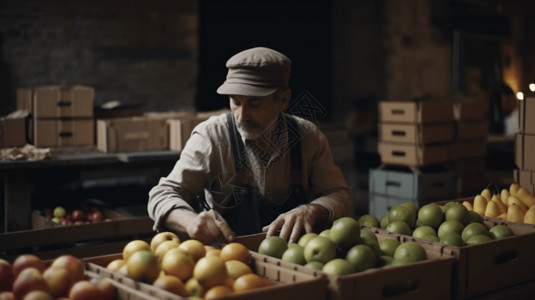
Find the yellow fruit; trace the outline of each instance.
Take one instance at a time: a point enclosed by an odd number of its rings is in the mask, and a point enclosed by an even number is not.
[[[161,232],[156,234],[151,240],[150,245],[152,253],[153,252],[155,252],[158,246],[163,242],[173,240],[179,243],[180,243],[180,239],[179,238],[175,233],[167,231],[163,232]]]
[[[127,267],[128,277],[133,279],[137,281],[142,281],[147,283],[151,283],[159,277],[160,270],[157,258],[150,250],[141,250],[132,254],[127,261],[126,265]]]
[[[463,204],[466,207],[468,211],[473,211],[473,206],[471,202],[467,201],[463,201],[462,205]]]
[[[524,187],[520,186],[517,191],[516,193],[516,197],[520,200],[528,207],[535,205],[535,197]]]
[[[517,191],[520,186],[519,184],[513,182],[510,186],[509,191],[510,195],[515,196],[516,196]]]
[[[129,242],[128,242],[123,249],[123,258],[125,261],[129,261],[128,260],[132,254],[138,251],[143,250],[149,250],[150,252],[150,246],[146,241],[142,240],[134,240]]]
[[[159,244],[154,252],[154,254],[158,257],[158,261],[161,262],[162,259],[167,252],[172,249],[177,248],[178,248],[179,244],[177,241],[172,240],[168,240]]]
[[[221,249],[218,249],[215,248],[211,249],[207,249],[206,252],[205,256],[220,256],[221,252]]]
[[[223,285],[218,285],[211,288],[207,291],[206,292],[204,296],[204,299],[217,299],[224,296],[232,294],[234,292],[233,289],[227,286]]]
[[[507,213],[503,213],[499,215],[498,218],[504,221],[507,221]]]
[[[206,252],[206,249],[204,245],[199,241],[194,239],[190,239],[190,240],[183,241],[179,246],[178,248],[182,250],[191,255],[194,260],[197,261],[201,258],[205,256]]]
[[[161,260],[161,267],[163,271],[167,274],[172,275],[184,281],[188,279],[192,276],[195,263],[191,256],[178,248],[173,248],[166,253]]]
[[[126,264],[126,261],[122,259],[116,259],[112,261],[106,266],[106,270],[107,269],[113,272],[118,272],[121,267]]]
[[[515,204],[513,204],[508,207],[507,216],[507,221],[510,222],[516,222],[523,223],[524,221],[525,210],[524,210],[519,206]]]
[[[508,204],[508,199],[510,195],[509,190],[505,189],[502,189],[500,197],[501,202],[507,206]]]
[[[240,261],[236,260],[230,260],[225,262],[225,267],[226,265],[227,272],[230,278],[235,280],[236,279],[242,275],[252,273],[252,269],[246,264]]]
[[[474,198],[473,211],[481,215],[484,215],[485,213],[486,208],[487,204],[487,200],[481,195],[478,195]]]
[[[526,212],[524,218],[524,223],[529,224],[535,224],[535,206],[531,206]]]
[[[498,217],[501,213],[497,203],[495,202],[497,201],[489,201],[487,204],[485,212],[485,216],[494,218]]]
[[[274,284],[271,281],[258,275],[254,273],[246,274],[241,276],[236,279],[233,285],[234,291],[237,293],[253,290],[259,288],[269,286]]]
[[[184,297],[188,296],[184,283],[178,278],[170,275],[165,275],[156,279],[152,284],[152,285],[160,288],[170,292],[177,295]]]
[[[191,297],[200,297],[200,298],[204,296],[205,289],[204,288],[196,279],[192,277],[185,284],[185,288],[191,300]]]
[[[510,196],[508,201],[509,205],[508,206],[510,210],[511,205],[516,205],[520,207],[524,212],[527,211],[528,207],[521,201],[515,196]]]
[[[507,210],[507,206],[501,201],[501,197],[497,194],[492,196],[491,202],[496,202],[496,203],[498,206],[500,213],[505,213]]]
[[[246,264],[249,263],[249,262],[251,255],[249,251],[243,244],[234,242],[232,243],[226,244],[221,250],[220,256],[223,261],[236,260],[238,260]]]
[[[214,286],[223,284],[228,276],[227,271],[225,264],[222,259],[216,256],[209,256],[200,258],[195,265],[193,272],[193,277],[206,289]]]
[[[479,194],[484,197],[487,202],[491,200],[492,195],[491,191],[487,188],[483,189],[481,193]]]

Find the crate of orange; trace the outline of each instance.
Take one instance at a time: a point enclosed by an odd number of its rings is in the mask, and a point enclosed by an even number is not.
[[[228,299],[291,299],[298,297],[305,299],[325,299],[327,295],[327,280],[325,276],[303,273],[274,264],[264,256],[248,250],[242,243],[231,243],[218,247],[205,245],[194,239],[182,240],[172,232],[163,232],[155,235],[148,243],[142,240],[129,241],[124,247],[122,253],[86,258],[88,268],[99,275],[113,280],[159,299],[183,299],[187,297],[197,297],[207,299],[212,299],[224,296]]]

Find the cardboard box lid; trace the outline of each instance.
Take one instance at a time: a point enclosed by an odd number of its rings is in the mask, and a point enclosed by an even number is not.
[[[380,122],[420,123],[428,123],[451,122],[454,120],[453,115],[453,108],[452,104],[442,101],[429,101],[419,102],[397,101],[381,101],[379,109]]]
[[[446,123],[428,124],[418,124],[420,123],[410,124],[382,122],[379,125],[379,130],[380,140],[386,142],[414,144],[422,145],[452,141],[454,138],[454,123],[450,122]]]
[[[535,97],[527,97],[526,99],[519,102],[519,124],[520,132],[526,134],[535,134]]]
[[[71,86],[44,86],[27,89],[17,89],[17,104],[19,109],[23,109],[28,111],[32,114],[34,118],[62,118],[85,117],[93,117],[94,89],[88,86],[76,85]]]

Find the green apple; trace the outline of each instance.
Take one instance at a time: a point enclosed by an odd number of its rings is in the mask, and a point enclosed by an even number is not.
[[[418,212],[418,208],[414,203],[410,202],[405,202],[399,205],[402,206],[406,208],[408,208],[412,215],[412,219],[415,220],[417,219]]]
[[[444,218],[444,214],[441,208],[434,204],[427,204],[422,206],[418,212],[418,220],[422,225],[426,225],[431,227],[437,229],[442,222]]]
[[[388,238],[380,241],[379,242],[379,246],[383,255],[387,255],[388,256],[393,257],[395,250],[400,244],[398,240],[390,238]]]
[[[418,238],[422,238],[422,239],[426,236],[430,235],[435,236],[437,236],[435,229],[432,227],[427,225],[423,225],[425,226],[416,227],[412,233],[412,236]]]
[[[502,224],[497,224],[499,225],[495,225],[489,229],[489,233],[490,235],[493,239],[498,239],[514,235],[514,234],[511,229],[507,226]]]
[[[411,235],[411,230],[409,225],[403,221],[401,221],[397,220],[399,221],[394,221],[389,223],[386,227],[386,230],[397,234]]]
[[[460,222],[456,220],[447,220],[449,221],[444,221],[439,227],[437,233],[438,237],[441,238],[447,234],[452,233],[458,233],[460,236],[464,228],[464,225]]]
[[[362,225],[369,227],[379,227],[379,220],[374,216],[370,214],[366,214],[359,217],[358,222],[361,226]]]
[[[303,247],[305,247],[307,242],[311,239],[319,235],[316,233],[310,232],[312,233],[307,233],[300,237],[297,243]]]
[[[393,257],[394,261],[402,264],[418,262],[427,259],[427,254],[424,248],[419,244],[415,242],[409,242],[405,242],[399,245],[396,249]]]
[[[297,264],[300,265],[305,265],[306,261],[304,255],[304,247],[301,246],[297,244],[295,244],[291,246],[282,254],[281,260],[291,263]]]
[[[334,221],[334,222],[330,229],[330,239],[337,245],[341,247],[350,247],[356,244],[360,241],[360,233],[361,231],[359,222],[353,218],[349,217],[343,217]]]
[[[409,208],[403,205],[396,205],[389,210],[389,219],[390,223],[397,221],[401,221],[406,223],[411,229],[414,228],[416,217],[412,210]]]
[[[304,254],[306,262],[310,262],[315,261],[320,262],[324,264],[336,257],[336,247],[334,243],[328,238],[323,236],[319,236],[311,239],[304,248]]]
[[[377,262],[377,256],[373,249],[367,245],[361,244],[357,244],[359,245],[354,246],[347,252],[346,256],[346,260],[352,265],[356,272],[361,272],[376,266]]]
[[[316,261],[312,261],[305,264],[304,267],[310,268],[316,270],[321,271],[324,265],[325,264]]]
[[[350,274],[355,272],[354,268],[352,266],[347,260],[339,258],[334,258],[336,259],[331,260],[324,265],[322,269],[322,271],[328,274],[340,276]]]
[[[60,218],[65,217],[66,213],[66,209],[61,206],[57,206],[54,210],[53,213],[54,217]]]
[[[461,237],[465,243],[470,237],[471,237],[478,234],[489,235],[489,230],[486,226],[481,223],[471,223],[465,226],[461,234]]]
[[[464,245],[464,242],[459,234],[454,232],[452,232],[442,236],[439,240],[439,242],[450,246],[455,246],[459,247]]]
[[[383,267],[392,265],[393,259],[391,256],[385,255],[383,255],[379,257],[377,261],[377,266],[379,267]]]
[[[444,220],[448,221],[451,220],[456,220],[464,225],[468,224],[469,216],[467,208],[463,205],[459,203],[452,203],[444,212]]]
[[[492,240],[492,239],[489,235],[481,234],[478,234],[471,236],[466,242],[467,245],[471,245],[480,243]]]
[[[389,224],[390,220],[389,222],[388,212],[386,213],[381,217],[380,222],[380,228],[385,229],[387,228],[385,227]]]
[[[473,223],[475,222],[479,223],[483,223],[484,220],[482,216],[476,212],[474,211],[468,211],[468,223]]]
[[[321,231],[319,235],[320,236],[322,236],[330,239],[330,231],[332,230],[328,229],[324,229],[326,230]]]
[[[280,259],[288,247],[288,245],[286,241],[280,237],[278,236],[272,236],[265,238],[260,244],[258,249],[258,253],[269,256],[278,258]]]

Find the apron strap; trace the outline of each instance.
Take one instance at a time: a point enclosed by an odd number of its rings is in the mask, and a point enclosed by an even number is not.
[[[239,172],[247,169],[247,163],[245,155],[245,151],[243,143],[241,139],[241,136],[237,130],[234,120],[231,113],[227,113],[228,132],[229,132],[231,146],[234,158],[235,166],[237,173],[241,173]]]

